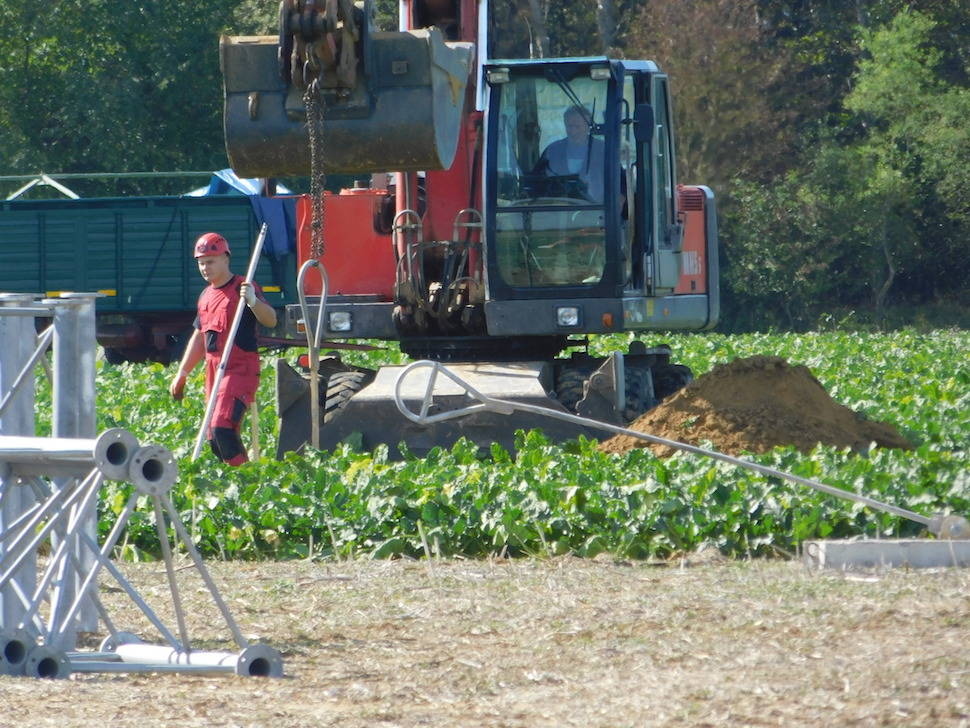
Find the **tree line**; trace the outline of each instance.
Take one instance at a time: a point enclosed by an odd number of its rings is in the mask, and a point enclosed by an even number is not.
[[[595,55],[654,59],[672,77],[681,181],[711,185],[719,199],[724,329],[807,328],[818,324],[821,316],[855,315],[882,322],[902,311],[933,310],[958,321],[970,304],[970,41],[970,6],[953,0],[555,0],[512,0],[491,3],[492,57]],[[217,169],[226,166],[221,123],[222,98],[217,39],[220,34],[276,33],[277,5],[267,0],[226,0],[222,2],[74,0],[40,4],[30,0],[6,0],[0,7],[0,175],[46,172],[102,172]],[[376,0],[376,17],[380,27],[396,27],[396,0]],[[153,191],[184,191],[186,180],[151,183]],[[128,182],[112,192],[144,192],[146,183]],[[104,186],[77,184],[83,194],[103,194]]]

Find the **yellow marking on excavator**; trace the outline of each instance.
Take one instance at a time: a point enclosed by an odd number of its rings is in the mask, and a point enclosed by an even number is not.
[[[447,74],[452,100],[453,106],[457,106],[459,101],[460,93],[463,89],[464,83],[460,78],[450,73]]]

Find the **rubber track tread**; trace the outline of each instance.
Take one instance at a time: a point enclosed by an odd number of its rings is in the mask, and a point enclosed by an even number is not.
[[[373,377],[373,373],[357,371],[348,371],[346,372],[336,372],[330,376],[327,384],[326,399],[323,416],[323,422],[328,423],[338,415],[347,405],[351,398],[365,386]]]
[[[584,395],[584,386],[589,377],[589,372],[565,368],[559,372],[556,382],[556,392],[558,401],[570,412],[575,414],[577,405]]]

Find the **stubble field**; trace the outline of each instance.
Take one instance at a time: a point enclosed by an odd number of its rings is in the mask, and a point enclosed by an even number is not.
[[[402,726],[726,726],[839,725],[970,726],[970,653],[966,650],[970,615],[970,576],[964,570],[904,571],[854,575],[808,571],[796,561],[728,562],[701,554],[692,562],[616,562],[611,559],[480,560],[214,563],[211,570],[245,634],[266,640],[284,652],[284,679],[158,675],[83,675],[64,682],[0,677],[4,708],[0,726]],[[201,647],[230,650],[228,635],[188,568],[179,572],[189,601],[189,632]],[[125,570],[146,597],[164,605],[164,571],[158,563],[127,566]],[[138,630],[140,616],[117,589],[102,585],[102,596],[120,629]]]

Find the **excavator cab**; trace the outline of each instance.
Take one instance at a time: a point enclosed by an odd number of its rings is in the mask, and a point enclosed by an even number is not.
[[[484,74],[488,92],[484,213],[488,289],[484,315],[490,336],[566,335],[644,329],[701,329],[713,326],[718,317],[716,227],[713,196],[707,188],[677,186],[671,109],[666,77],[653,62],[587,58],[489,61]]]

